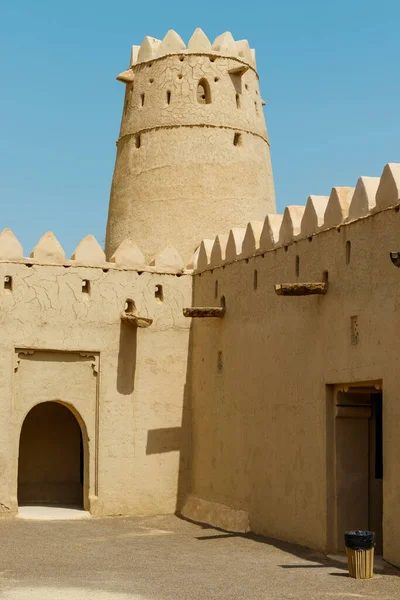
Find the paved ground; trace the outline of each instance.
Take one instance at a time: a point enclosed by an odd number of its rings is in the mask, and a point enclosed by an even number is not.
[[[286,599],[307,600],[400,599],[400,578],[397,571],[376,575],[372,580],[358,581],[348,578],[346,569],[317,554],[298,547],[259,538],[231,534],[195,525],[171,516],[161,516],[150,518],[137,518],[95,519],[79,521],[26,521],[18,519],[0,521],[1,556],[0,571],[0,600],[254,600],[277,600]]]

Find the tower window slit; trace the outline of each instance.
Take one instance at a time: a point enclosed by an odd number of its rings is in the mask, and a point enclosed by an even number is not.
[[[198,103],[203,104],[210,104],[211,102],[211,92],[209,84],[207,80],[203,78],[199,82],[197,88],[197,99]]]
[[[168,90],[167,93],[167,103],[169,106],[171,99],[171,91]]]
[[[136,148],[140,148],[141,146],[141,135],[139,134],[138,133],[135,137],[135,144]]]
[[[253,289],[256,290],[258,286],[258,271],[256,270],[254,270],[253,279]]]
[[[240,94],[238,93],[236,93],[236,103],[237,109],[240,109],[241,107],[241,103]]]
[[[163,302],[164,297],[163,296],[163,286],[159,284],[158,283],[155,287],[155,299],[160,302]]]
[[[351,258],[351,243],[348,239],[348,241],[346,241],[346,264],[347,266],[350,262]]]
[[[143,107],[145,103],[145,95],[143,92],[141,95],[141,106]]]
[[[234,136],[233,145],[236,146],[241,146],[242,144],[242,135],[239,133],[235,133]]]

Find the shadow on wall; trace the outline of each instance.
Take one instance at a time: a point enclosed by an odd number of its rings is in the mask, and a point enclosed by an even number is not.
[[[124,395],[128,395],[132,393],[134,389],[134,385],[136,365],[137,341],[137,328],[128,323],[121,322],[120,327],[120,335],[117,370],[117,388],[118,392]]]
[[[148,430],[146,450],[146,455],[157,454],[181,450],[181,439],[182,427],[172,427],[170,428],[163,428],[151,430]]]

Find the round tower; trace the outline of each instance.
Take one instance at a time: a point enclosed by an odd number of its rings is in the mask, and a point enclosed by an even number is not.
[[[133,46],[131,66],[116,78],[126,84],[125,99],[110,200],[106,240],[106,253],[109,260],[124,238],[132,238],[150,261],[162,249],[168,246],[176,247],[186,263],[203,238],[212,238],[234,227],[244,227],[249,220],[263,220],[266,214],[276,212],[269,143],[260,94],[254,54],[246,40],[235,41],[230,33],[221,34],[212,45],[201,30],[197,29],[186,47],[179,35],[170,30],[162,41],[147,36],[140,47]]]

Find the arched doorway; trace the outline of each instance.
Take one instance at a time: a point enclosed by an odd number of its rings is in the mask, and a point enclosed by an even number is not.
[[[64,405],[58,402],[47,402],[34,406],[25,418],[21,431],[19,449],[18,478],[18,505],[54,505],[83,507],[84,452],[81,428],[74,414]]]

